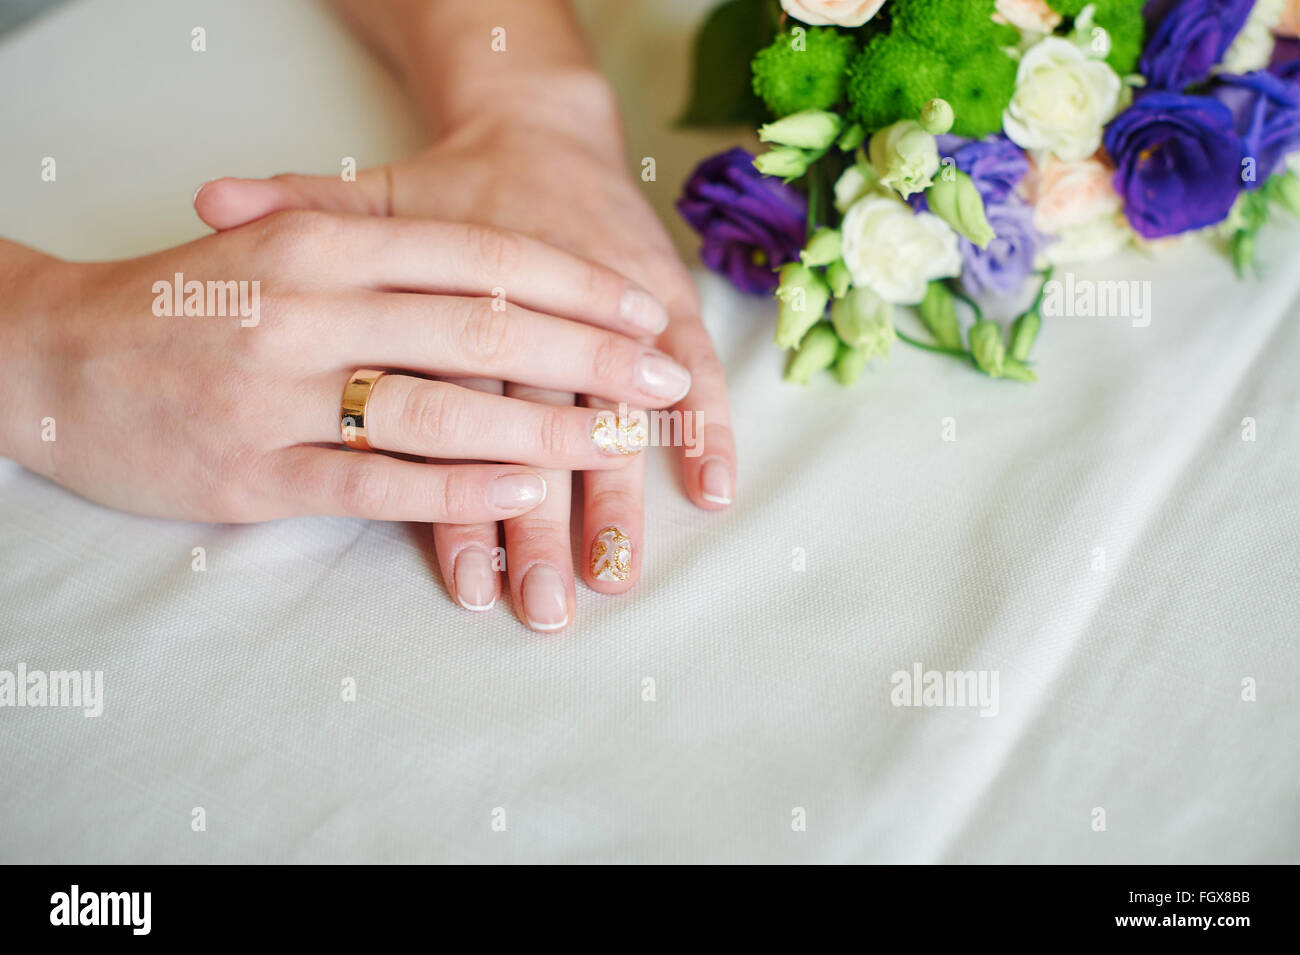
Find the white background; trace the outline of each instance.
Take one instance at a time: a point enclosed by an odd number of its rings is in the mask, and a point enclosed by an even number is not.
[[[98,720],[64,709],[0,709],[0,861],[994,861],[1173,862],[1297,861],[1297,619],[1300,285],[1295,228],[1262,239],[1267,280],[1237,284],[1225,259],[1206,242],[1079,271],[1079,278],[1152,280],[1155,316],[1147,329],[1120,319],[1049,319],[1034,354],[1043,380],[1030,387],[991,381],[952,361],[899,347],[850,391],[825,378],[806,390],[781,384],[771,309],[702,274],[705,317],[729,369],[742,471],[735,507],[715,516],[691,507],[666,452],[651,460],[644,581],[635,593],[615,600],[580,589],[577,625],[559,637],[528,633],[505,608],[474,616],[450,602],[433,566],[428,528],[312,518],[248,527],[190,525],[129,517],[87,503],[7,462],[0,462],[0,668],[103,669],[106,711]],[[367,165],[410,153],[423,139],[392,80],[342,28],[306,0],[140,2],[80,0],[0,41],[0,233],[70,258],[127,257],[204,234],[189,205],[194,186],[214,176],[337,171],[343,155]],[[668,131],[683,96],[689,25],[703,5],[641,1],[583,5],[626,108],[632,165],[655,155],[660,179],[644,187],[665,216],[692,162],[739,136]],[[891,707],[889,675],[913,666],[999,671],[1000,713]],[[40,182],[42,157],[58,157],[58,183]],[[207,28],[208,52],[190,52],[191,27]],[[191,548],[206,548],[207,572],[191,572]],[[191,811],[205,808],[208,831],[191,832]],[[791,831],[794,808],[807,810],[807,832]],[[357,702],[340,701],[346,677],[357,680]],[[1246,677],[1258,682],[1258,701],[1240,699]],[[491,831],[494,808],[506,809],[507,831]],[[1107,831],[1092,831],[1094,807],[1105,808]],[[951,417],[958,440],[941,441],[941,420]],[[1241,440],[1245,417],[1256,420],[1257,441]],[[641,700],[649,676],[658,700]]]

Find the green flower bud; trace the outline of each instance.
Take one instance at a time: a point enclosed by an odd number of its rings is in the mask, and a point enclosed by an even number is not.
[[[1011,328],[1009,352],[1010,356],[1020,362],[1024,362],[1027,358],[1041,326],[1041,317],[1037,311],[1031,310],[1023,314],[1016,319]]]
[[[872,356],[871,352],[865,347],[853,348],[841,343],[833,368],[833,373],[840,384],[847,387],[856,383]]]
[[[754,161],[755,168],[762,174],[781,178],[787,181],[798,178],[806,173],[810,160],[809,154],[799,148],[788,146],[780,146],[757,156]]]
[[[813,374],[829,367],[835,361],[841,345],[833,329],[827,323],[819,323],[810,330],[797,350],[791,357],[785,373],[785,381],[794,383],[807,385]]]
[[[1254,270],[1255,262],[1255,234],[1250,231],[1238,231],[1232,238],[1230,245],[1232,258],[1238,277],[1244,279],[1248,273]]]
[[[821,228],[814,233],[801,253],[801,259],[805,265],[816,267],[828,265],[832,262],[841,259],[841,234],[837,229]]]
[[[868,146],[870,161],[882,184],[897,191],[904,198],[929,188],[940,165],[939,155],[934,137],[913,120],[902,120],[879,131],[872,136]]]
[[[996,378],[1002,377],[1004,371],[1005,355],[1005,348],[1003,344],[1001,328],[998,323],[988,320],[980,320],[973,325],[969,333],[970,349],[978,367],[991,377]]]
[[[937,343],[947,348],[962,349],[960,326],[957,318],[953,296],[942,281],[932,281],[927,288],[926,294],[919,308],[920,318]]]
[[[1270,199],[1288,211],[1295,217],[1300,218],[1300,180],[1292,171],[1283,174],[1275,175],[1268,180],[1266,187]]]
[[[839,149],[846,152],[854,151],[862,145],[866,138],[866,130],[861,124],[853,123],[843,131],[837,143]]]
[[[833,325],[841,340],[850,347],[867,349],[870,357],[877,355],[888,358],[895,335],[893,320],[893,306],[870,289],[861,287],[853,289],[833,304],[831,312]]]
[[[1001,377],[1027,383],[1031,383],[1037,381],[1037,376],[1035,372],[1020,361],[1008,356],[1004,359]]]
[[[987,220],[982,199],[969,176],[954,167],[945,170],[938,180],[926,190],[926,198],[931,211],[945,221],[957,232],[982,249],[986,247],[996,235]]]
[[[951,106],[945,99],[937,98],[929,101],[922,110],[919,122],[921,127],[927,132],[937,136],[948,133],[951,129],[955,120],[955,116]]]
[[[843,298],[851,286],[851,275],[846,265],[840,258],[828,265],[825,274],[825,278],[832,291],[832,295],[837,299]]]
[[[776,344],[783,349],[796,348],[810,328],[820,320],[830,299],[830,289],[822,279],[811,269],[801,263],[789,263],[780,268],[780,285],[776,293],[779,303],[779,312],[776,333]]]
[[[817,151],[828,149],[839,135],[843,124],[839,115],[825,110],[803,110],[762,126],[758,129],[759,141]]]

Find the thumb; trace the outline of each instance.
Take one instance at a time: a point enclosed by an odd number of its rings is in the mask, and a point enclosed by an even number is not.
[[[209,226],[218,231],[234,228],[281,210],[302,209],[384,216],[390,214],[390,179],[386,166],[361,171],[353,181],[333,176],[280,175],[267,179],[220,178],[203,184],[196,192],[193,202],[196,213]]]

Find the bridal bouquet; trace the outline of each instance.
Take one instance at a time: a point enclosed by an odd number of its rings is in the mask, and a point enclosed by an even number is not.
[[[1212,228],[1222,236],[1240,275],[1253,267],[1255,237],[1276,207],[1300,216],[1300,183],[1287,157],[1300,147],[1300,24],[1299,0],[781,0],[728,0],[711,13],[697,39],[693,96],[684,123],[753,122],[766,149],[756,157],[739,147],[702,161],[686,185],[678,209],[703,239],[702,261],[746,292],[773,294],[779,300],[776,345],[792,352],[785,377],[802,384],[824,368],[848,385],[898,340],[963,360],[990,377],[1032,382],[1029,353],[1053,294],[1053,268],[1104,258],[1128,246]],[[1023,306],[1038,281],[1037,298],[1006,327],[983,314],[990,301]],[[895,307],[915,306],[929,340],[895,329]]]

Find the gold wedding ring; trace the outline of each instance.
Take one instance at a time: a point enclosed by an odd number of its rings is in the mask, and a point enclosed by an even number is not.
[[[365,422],[368,403],[374,385],[387,372],[371,369],[359,369],[352,375],[344,389],[341,405],[340,424],[342,443],[353,450],[368,451],[373,450],[367,438]]]

